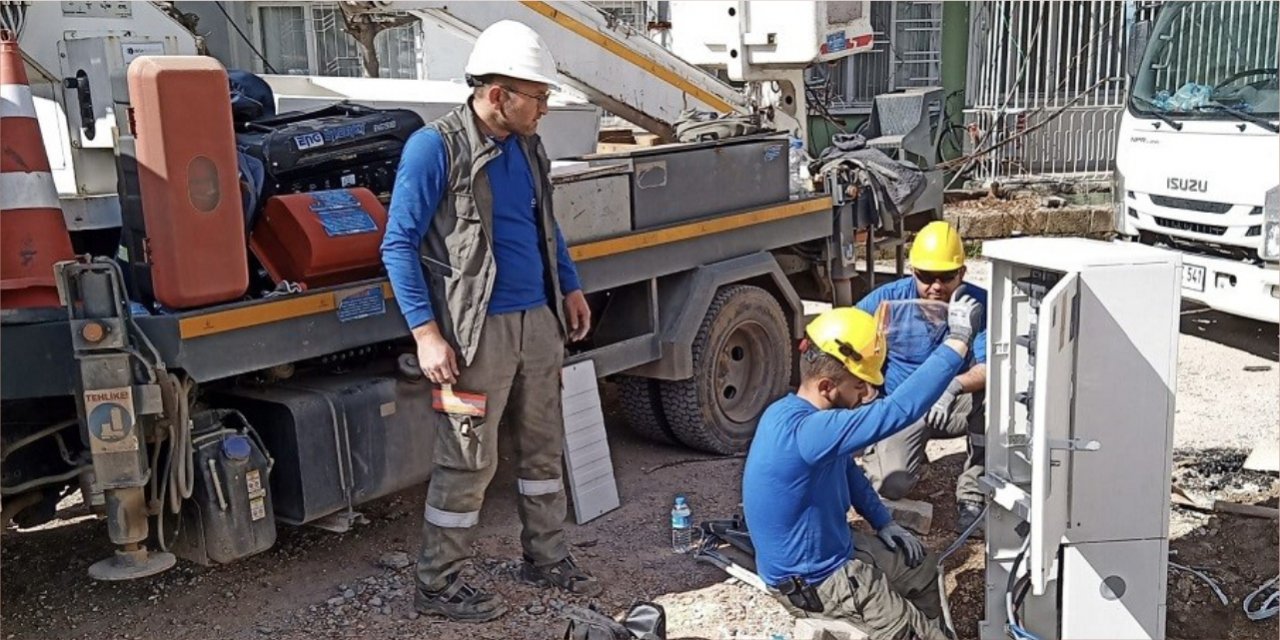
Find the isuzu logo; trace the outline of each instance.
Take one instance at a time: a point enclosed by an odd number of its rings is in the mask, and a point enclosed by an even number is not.
[[[1207,192],[1208,185],[1206,180],[1183,178],[1175,178],[1171,177],[1167,179],[1167,185],[1170,190],[1188,192],[1198,192],[1202,193]]]

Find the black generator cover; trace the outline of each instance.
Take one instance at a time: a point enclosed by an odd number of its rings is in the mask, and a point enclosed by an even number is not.
[[[380,197],[390,193],[402,150],[410,135],[423,126],[423,119],[413,111],[405,109],[377,109],[347,102],[342,102],[310,110],[288,112],[238,125],[237,142],[240,150],[263,161],[266,177],[259,203],[272,195],[365,186]]]

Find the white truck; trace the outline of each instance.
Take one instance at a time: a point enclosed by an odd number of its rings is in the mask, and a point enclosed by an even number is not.
[[[1271,1],[1233,3],[1179,2],[1162,5],[1155,20],[1136,23],[1130,43],[1131,91],[1121,120],[1114,178],[1115,227],[1118,234],[1145,244],[1165,246],[1183,254],[1183,296],[1223,312],[1274,323],[1280,321],[1280,132],[1277,122],[1280,103],[1276,23],[1280,18],[1280,3]]]

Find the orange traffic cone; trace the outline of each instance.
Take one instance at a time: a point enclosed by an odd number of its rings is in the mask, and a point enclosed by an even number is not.
[[[18,43],[11,32],[0,30],[0,309],[5,310],[59,306],[53,267],[54,263],[75,258],[36,116],[34,104]]]

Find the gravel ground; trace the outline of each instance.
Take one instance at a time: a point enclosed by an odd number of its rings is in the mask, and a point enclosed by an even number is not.
[[[86,577],[87,566],[111,552],[103,526],[84,515],[83,506],[68,505],[61,522],[30,532],[7,531],[2,540],[3,574],[0,578],[0,631],[5,639],[210,638],[478,638],[543,640],[562,637],[565,622],[554,613],[558,606],[582,601],[519,584],[516,575],[519,531],[509,450],[485,502],[471,577],[504,595],[512,611],[495,623],[468,626],[419,617],[412,610],[412,560],[417,547],[424,489],[418,487],[364,506],[369,523],[341,536],[310,528],[281,527],[276,548],[231,566],[203,568],[186,563],[160,576],[126,583],[97,583]],[[673,493],[688,493],[696,518],[733,515],[740,500],[741,459],[711,459],[638,440],[624,426],[605,387],[606,416],[623,507],[585,526],[568,525],[568,537],[580,562],[605,580],[607,590],[594,603],[610,614],[622,613],[635,599],[656,600],[668,609],[670,638],[789,638],[793,621],[768,598],[712,569],[670,552],[667,513]],[[1176,429],[1178,483],[1198,500],[1223,499],[1276,506],[1277,476],[1241,471],[1242,459],[1256,438],[1277,435],[1276,328],[1190,309],[1183,316]],[[1171,638],[1276,638],[1278,621],[1248,622],[1239,603],[1256,586],[1276,573],[1278,540],[1275,521],[1174,509],[1172,547],[1180,563],[1201,568],[1220,582],[1231,604],[1223,607],[1204,583],[1184,572],[1170,572],[1168,629]],[[914,497],[935,503],[934,529],[925,542],[937,551],[952,542],[952,485],[962,463],[961,442],[931,443],[931,463]],[[981,546],[971,541],[947,565],[947,589],[963,637],[975,637],[983,596]]]

